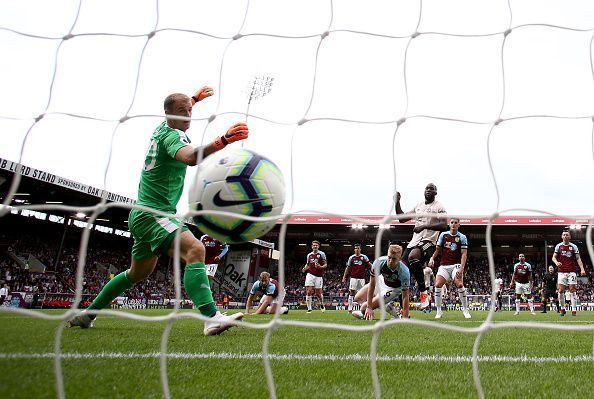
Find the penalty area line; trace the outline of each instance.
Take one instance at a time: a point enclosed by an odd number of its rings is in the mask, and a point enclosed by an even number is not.
[[[588,354],[586,355],[537,357],[523,355],[519,356],[483,355],[478,356],[479,362],[534,363],[569,363],[594,362],[594,355]],[[280,354],[276,353],[267,355],[270,360],[291,361],[362,361],[369,362],[372,358],[367,354],[338,354],[318,355],[296,354]],[[80,353],[72,352],[59,354],[61,359],[83,360],[106,359],[157,359],[161,357],[161,352],[136,353],[132,352],[114,352]],[[425,362],[429,361],[451,363],[468,363],[472,362],[472,356],[460,355],[428,355],[419,354],[415,355],[377,355],[377,361],[382,362],[400,361],[405,362]],[[205,359],[228,360],[263,360],[263,353],[235,353],[225,352],[193,353],[173,352],[166,355],[170,359]],[[56,357],[55,353],[0,353],[0,360],[33,359],[52,359]]]

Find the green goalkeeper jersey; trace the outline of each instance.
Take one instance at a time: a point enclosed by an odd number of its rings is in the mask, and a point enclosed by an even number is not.
[[[191,143],[186,133],[169,127],[164,121],[156,129],[151,138],[150,146],[146,156],[139,184],[137,204],[146,206],[169,213],[176,213],[176,207],[182,193],[187,165],[175,159],[175,155],[178,150]]]

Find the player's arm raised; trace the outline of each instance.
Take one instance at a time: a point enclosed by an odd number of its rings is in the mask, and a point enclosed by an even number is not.
[[[229,128],[225,134],[219,137],[209,144],[204,146],[195,148],[190,145],[185,146],[178,150],[175,156],[177,160],[191,166],[195,166],[199,157],[199,154],[202,153],[202,157],[205,158],[213,153],[222,149],[229,144],[241,140],[248,139],[249,131],[247,124],[241,122],[235,124]]]
[[[198,102],[203,100],[204,99],[213,95],[214,94],[214,90],[210,87],[209,86],[205,86],[201,88],[191,97],[192,105],[193,106]]]
[[[405,213],[402,209],[401,204],[400,205],[401,196],[400,192],[396,192],[395,197],[394,195],[395,207],[395,211],[397,215],[403,215],[407,213],[412,213],[415,211],[413,210]],[[413,219],[413,217],[410,217],[406,218],[399,218],[398,220],[400,223],[404,223],[409,221]]]

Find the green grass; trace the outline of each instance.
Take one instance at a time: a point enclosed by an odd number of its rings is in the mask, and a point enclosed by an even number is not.
[[[158,352],[165,322],[142,322],[111,316],[100,316],[92,329],[65,329],[61,341],[62,352],[66,354],[89,354],[89,358],[66,358],[62,360],[66,396],[73,398],[162,398],[159,374],[159,357],[153,356],[142,358],[137,355]],[[526,362],[482,360],[479,367],[482,384],[487,398],[591,398],[594,391],[594,361],[585,359],[571,362],[535,361],[544,357],[557,358],[563,356],[592,356],[594,331],[571,332],[540,329],[506,328],[489,331],[482,339],[479,351],[480,356],[527,356],[533,360]],[[354,398],[373,397],[370,361],[347,358],[310,359],[312,355],[369,355],[372,333],[282,326],[273,332],[270,343],[270,352],[277,355],[310,355],[271,360],[277,396],[281,398]],[[219,336],[203,337],[201,322],[185,318],[175,322],[168,342],[170,354],[244,354],[240,359],[206,358],[169,358],[167,363],[170,389],[173,398],[223,398],[266,397],[268,393],[262,359],[247,356],[261,353],[265,330],[234,328]],[[423,355],[439,357],[431,360],[378,360],[378,374],[383,397],[432,398],[438,397],[473,398],[478,396],[473,382],[471,362],[446,361],[447,356],[471,356],[475,335],[419,326],[395,325],[382,330],[378,343],[378,354],[384,356]],[[52,358],[9,358],[10,354],[52,354],[57,322],[9,313],[0,313],[0,398],[56,398]],[[577,317],[559,317],[556,313],[513,316],[512,312],[495,313],[495,321],[533,321],[594,326],[594,312],[579,312]],[[282,319],[325,322],[337,325],[369,325],[373,323],[354,319],[344,311],[315,312],[309,315],[301,311],[292,311]],[[442,324],[477,327],[486,316],[486,312],[473,312],[473,320],[464,320],[460,312],[446,312]],[[134,313],[152,316],[167,314],[165,310],[143,310]],[[103,352],[128,355],[124,358],[92,357]],[[270,316],[251,316],[248,321],[265,323]],[[434,314],[411,313],[415,319],[432,319]]]

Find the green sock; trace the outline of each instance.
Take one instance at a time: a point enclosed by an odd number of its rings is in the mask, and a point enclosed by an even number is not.
[[[97,310],[106,308],[115,298],[125,291],[133,286],[133,284],[129,279],[127,275],[127,271],[124,271],[116,276],[112,279],[105,285],[89,307],[86,309],[91,310]]]
[[[210,283],[205,271],[205,265],[202,261],[195,263],[186,265],[183,279],[184,287],[188,296],[203,315],[209,317],[213,317],[217,312],[210,288]]]

